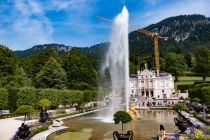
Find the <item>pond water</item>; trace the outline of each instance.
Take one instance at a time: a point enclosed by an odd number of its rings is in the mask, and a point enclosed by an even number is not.
[[[113,140],[112,133],[115,131],[121,132],[121,126],[120,124],[116,125],[112,122],[106,123],[108,122],[104,122],[99,118],[101,117],[95,117],[98,115],[95,113],[80,117],[71,120],[65,121],[65,125],[69,127],[69,129],[67,132],[63,132],[52,135],[48,137],[48,140],[65,140],[69,139],[74,140]],[[177,115],[176,111],[170,110],[138,110],[139,113],[141,118],[140,120],[132,120],[131,122],[124,125],[124,129],[127,133],[128,130],[132,130],[134,134],[134,140],[151,140],[156,138],[157,129],[161,123],[162,124],[163,124],[166,130],[166,133],[173,133],[179,129],[175,126],[174,119]]]

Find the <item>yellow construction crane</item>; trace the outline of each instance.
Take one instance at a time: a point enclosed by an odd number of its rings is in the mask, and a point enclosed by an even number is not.
[[[151,32],[144,29],[136,29],[138,30],[134,30],[141,33],[143,33],[150,36],[150,37],[154,38],[154,50],[155,62],[155,66],[158,73],[160,69],[159,58],[158,42],[158,39],[162,39],[166,40],[169,38],[167,37],[162,37],[158,35],[158,33]],[[97,19],[107,22],[113,23],[113,21],[109,19],[97,16]],[[129,26],[130,29],[134,29],[134,28]]]
[[[158,41],[159,37],[161,39],[167,40],[169,38],[165,37],[162,37],[158,35],[158,33],[151,32],[143,29],[137,29],[136,31],[143,33],[150,36],[150,37],[154,38],[154,51],[155,55],[154,53],[155,59],[155,64],[156,70],[160,70],[159,59],[159,54],[158,45]]]

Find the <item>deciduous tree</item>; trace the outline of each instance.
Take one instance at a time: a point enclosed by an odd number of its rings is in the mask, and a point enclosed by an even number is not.
[[[195,70],[203,79],[204,82],[205,80],[208,75],[209,73],[210,75],[210,50],[205,46],[198,46],[196,50],[195,56],[196,62]]]
[[[31,116],[34,111],[35,111],[32,106],[28,105],[23,105],[19,107],[18,108],[15,113],[18,115],[24,115],[25,116],[24,121],[25,123],[26,116],[30,117],[30,114]]]
[[[166,67],[166,71],[170,73],[175,76],[175,81],[178,81],[178,77],[182,75],[183,75],[183,74],[187,67],[184,59],[183,55],[174,53],[170,53],[166,55],[165,61]]]

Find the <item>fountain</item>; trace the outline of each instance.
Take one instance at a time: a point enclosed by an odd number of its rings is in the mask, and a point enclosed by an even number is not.
[[[128,12],[125,6],[124,6],[122,11],[115,19],[113,23],[113,25],[111,37],[110,42],[111,42],[107,53],[105,62],[102,68],[102,71],[105,71],[106,68],[110,68],[109,69],[111,80],[111,92],[109,93],[110,105],[109,114],[110,115],[106,116],[105,120],[110,121],[112,121],[113,117],[113,114],[118,110],[124,106],[121,105],[125,102],[126,106],[126,110],[128,111],[129,105],[129,99],[128,95],[129,87],[129,66],[128,61],[129,57],[128,42]]]

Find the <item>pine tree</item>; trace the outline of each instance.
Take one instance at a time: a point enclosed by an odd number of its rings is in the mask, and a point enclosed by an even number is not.
[[[16,57],[14,52],[13,52],[8,48],[4,46],[0,45],[0,78],[3,77],[10,75],[13,75],[16,68],[16,61],[17,63]]]
[[[43,68],[42,69],[38,74],[36,77],[35,82],[35,87],[40,88],[50,88],[65,89],[66,87],[66,80],[67,78],[66,73],[62,68],[61,66],[54,58],[50,57],[50,58]]]
[[[31,86],[31,81],[26,74],[23,68],[21,67],[17,67],[17,69],[15,70],[13,75],[5,76],[7,77],[2,77],[2,81],[1,79],[0,84],[1,87],[12,88],[18,88],[26,86]]]

